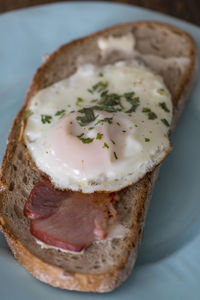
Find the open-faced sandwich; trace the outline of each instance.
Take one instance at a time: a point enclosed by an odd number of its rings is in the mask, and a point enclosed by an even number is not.
[[[150,21],[143,21],[116,26],[64,45],[54,52],[37,71],[29,89],[23,106],[15,119],[10,133],[1,173],[0,216],[1,228],[14,255],[21,264],[38,279],[57,287],[82,291],[106,292],[112,290],[123,282],[130,273],[134,265],[142,237],[145,219],[154,184],[157,177],[160,163],[172,149],[170,133],[175,126],[185,104],[195,79],[196,61],[196,49],[193,39],[186,33],[172,26]]]

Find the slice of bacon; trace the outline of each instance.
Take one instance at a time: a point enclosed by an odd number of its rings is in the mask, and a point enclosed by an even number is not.
[[[70,191],[65,191],[59,190],[54,188],[46,178],[44,181],[37,183],[30,193],[28,201],[25,203],[24,210],[24,215],[28,218],[33,219],[37,219],[47,217],[53,214],[58,207],[60,206],[61,202],[65,199],[70,195]]]
[[[105,239],[107,235],[107,229],[109,218],[112,213],[116,219],[116,211],[112,204],[114,197],[114,193],[100,193],[84,194],[79,192],[63,191],[55,189],[47,179],[35,185],[25,206],[24,211],[25,216],[31,219],[30,231],[32,235],[47,244],[64,249],[78,252],[92,243],[96,235],[99,239]]]

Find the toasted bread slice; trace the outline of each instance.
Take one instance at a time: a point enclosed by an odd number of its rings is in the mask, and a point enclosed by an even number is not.
[[[120,191],[121,199],[116,208],[119,215],[119,222],[127,228],[127,232],[123,238],[114,237],[110,240],[95,242],[81,254],[67,253],[52,248],[46,249],[37,244],[34,237],[29,233],[29,220],[24,217],[23,212],[24,205],[35,183],[41,179],[41,174],[31,166],[25,155],[25,147],[21,140],[26,106],[35,93],[48,86],[73,74],[79,65],[84,63],[103,64],[112,63],[120,59],[126,59],[125,53],[115,52],[103,58],[97,45],[98,37],[106,37],[110,35],[122,36],[130,32],[134,37],[136,42],[134,54],[154,71],[163,76],[165,82],[172,95],[174,112],[173,117],[172,129],[174,128],[187,100],[195,79],[196,71],[196,47],[192,38],[185,32],[170,25],[149,21],[144,21],[118,25],[62,46],[51,55],[37,71],[26,96],[24,104],[14,121],[9,137],[6,152],[2,163],[0,192],[0,227],[16,259],[34,276],[40,280],[54,286],[66,289],[83,291],[104,292],[111,291],[123,282],[130,273],[134,265],[142,238],[145,220],[152,192],[159,170],[159,165],[151,172],[145,175],[139,182]]]

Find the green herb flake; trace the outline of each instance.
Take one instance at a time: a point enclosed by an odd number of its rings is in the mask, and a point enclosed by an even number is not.
[[[96,140],[101,140],[103,136],[104,135],[98,132],[96,136]]]
[[[99,77],[103,77],[104,76],[102,72],[101,71],[98,75]]]
[[[82,133],[76,137],[80,138],[84,136],[84,133]]]
[[[76,119],[78,122],[80,126],[85,126],[94,121],[96,118],[94,114],[94,112],[92,108],[88,107],[89,108],[84,108],[78,111],[83,114],[84,114],[84,116],[80,116],[76,117]]]
[[[109,149],[109,147],[107,143],[105,141],[104,144],[103,148],[105,148]]]
[[[89,107],[88,108],[88,109],[100,111],[111,112],[119,112],[124,111],[122,112],[130,113],[135,112],[140,103],[140,101],[139,97],[134,97],[135,93],[133,92],[129,92],[125,93],[122,95],[120,95],[116,93],[109,93],[108,86],[108,82],[106,81],[100,81],[95,84],[87,91],[91,93],[92,94],[97,93],[99,94],[99,98],[92,99],[90,102],[92,103],[96,103],[97,104]],[[123,97],[131,105],[129,109],[130,110],[125,111],[125,108],[122,103]],[[79,120],[81,120],[80,117]]]
[[[116,144],[115,141],[114,142],[111,138],[111,142],[115,145]]]
[[[170,112],[170,111],[167,106],[165,102],[161,102],[163,103],[159,103],[159,105],[164,111],[169,112]]]
[[[108,83],[105,81],[100,81],[98,82],[94,85],[92,87],[92,91],[95,92],[95,91],[100,93],[108,87]]]
[[[136,94],[133,92],[127,92],[129,93],[124,93],[123,97],[124,96],[126,100],[126,101],[130,103],[131,104],[131,108],[127,111],[126,112],[126,113],[130,113],[135,112],[140,103],[140,98],[138,97],[132,97]]]
[[[107,90],[101,93],[102,100],[101,98],[100,102],[100,105],[109,106],[119,106],[118,108],[119,110],[119,107],[123,107],[122,106],[120,101],[121,97],[119,94],[114,93],[108,94],[108,91]]]
[[[122,111],[122,108],[114,106],[106,106],[99,104],[92,107],[92,108],[96,110],[108,112],[115,112]]]
[[[145,106],[142,110],[142,112],[147,113],[151,112],[151,109],[146,107]]]
[[[153,120],[157,118],[157,115],[153,112],[152,112],[150,108],[144,107],[142,110],[142,112],[146,113],[148,115],[148,119]]]
[[[153,112],[149,112],[148,115],[148,119],[153,120],[157,118],[157,115]]]
[[[102,96],[102,98],[108,95],[108,90],[103,91],[100,95],[101,98]]]
[[[103,124],[105,122],[109,123],[107,124],[112,124],[113,118],[113,117],[108,118],[110,117],[106,117],[106,118],[98,120],[96,124],[94,125]]]
[[[76,101],[76,105],[79,106],[80,106],[81,103],[84,102],[83,98],[79,97],[78,97]]]
[[[93,94],[93,90],[91,89],[87,89],[88,92],[92,94]]]
[[[161,88],[156,90],[158,91],[157,92],[161,95],[166,95],[167,93],[165,89]]]
[[[94,138],[81,138],[81,141],[85,144],[89,144],[93,142]]]
[[[65,109],[61,110],[60,110],[55,113],[55,116],[60,116],[61,119],[64,115],[66,111]]]
[[[126,133],[126,130],[122,130],[123,133]]]
[[[29,118],[32,114],[33,116],[33,111],[29,110],[28,110],[25,115],[26,118]]]
[[[79,138],[82,142],[84,144],[89,144],[93,142],[94,138],[83,138],[84,134],[83,132],[82,134],[81,134],[78,136],[76,137]]]
[[[88,130],[90,130],[94,129],[94,127],[89,127]]]
[[[165,126],[166,125],[168,128],[170,126],[169,122],[164,118],[165,119],[161,119],[161,120]]]
[[[119,122],[115,123],[119,126],[121,126]]]
[[[118,158],[117,154],[115,153],[117,152],[113,152],[114,154],[115,159],[117,160]]]
[[[99,98],[101,99],[97,100],[97,105],[92,106],[91,108],[94,110],[104,111],[109,112],[116,112],[121,111],[123,110],[123,106],[120,101],[121,97],[120,95],[113,93],[109,94],[108,89],[107,91],[106,89],[102,91],[99,96],[101,97]]]
[[[133,92],[126,92],[128,93],[124,93],[123,95],[126,99],[128,101],[132,99],[135,93]]]
[[[52,119],[52,116],[50,115],[46,115],[42,114],[41,117],[41,121],[43,124],[47,123],[51,123]]]
[[[145,142],[149,142],[151,140],[149,138],[145,138]]]
[[[137,129],[138,125],[137,124],[134,125]]]

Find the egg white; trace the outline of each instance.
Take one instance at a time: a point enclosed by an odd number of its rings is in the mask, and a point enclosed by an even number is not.
[[[70,77],[60,81],[38,92],[31,100],[28,109],[32,112],[27,120],[24,135],[26,145],[33,161],[40,170],[48,175],[56,187],[63,189],[80,190],[86,193],[90,193],[96,191],[116,191],[136,182],[159,163],[166,155],[170,150],[171,147],[168,135],[169,127],[160,120],[165,119],[170,125],[172,118],[172,105],[171,96],[161,77],[155,74],[146,67],[136,61],[133,60],[128,62],[123,61],[110,65],[99,67],[92,65],[83,65]],[[109,148],[104,147],[104,138],[99,142],[100,153],[107,150],[105,158],[108,162],[104,167],[98,167],[98,156],[94,153],[90,152],[94,159],[94,169],[90,168],[90,172],[81,168],[73,167],[73,162],[70,162],[70,167],[67,163],[67,158],[65,162],[58,157],[52,155],[51,143],[48,143],[48,137],[55,127],[62,123],[62,118],[68,118],[82,108],[92,106],[92,100],[97,98],[99,94],[95,92],[92,94],[87,90],[100,81],[107,82],[108,86],[109,92],[121,95],[128,92],[135,92],[134,96],[139,97],[140,103],[135,112],[129,113],[124,113],[130,108],[130,104],[124,100],[123,104],[125,107],[123,112],[111,113],[106,113],[113,118],[114,127],[112,131],[119,130],[124,131],[123,143],[117,146],[108,140]],[[84,132],[84,137],[91,138],[97,143],[96,137],[102,126],[108,126],[102,128],[106,134],[109,130],[108,124],[100,124],[96,127],[95,122],[105,117],[104,113],[95,111],[97,118],[94,122],[83,127],[76,124],[76,128],[80,127],[79,133]],[[157,118],[153,120],[148,118],[148,114],[144,112],[144,108],[149,108],[156,114]],[[42,115],[52,116],[50,122],[42,123]],[[165,103],[169,111],[164,110],[159,103]],[[113,155],[118,150],[121,154],[115,160]],[[65,110],[65,114],[56,116],[56,112]],[[81,141],[75,136],[79,142],[84,152],[84,146]],[[57,140],[56,144],[61,145],[66,142]],[[83,98],[82,102],[77,101],[78,98]],[[85,147],[94,146],[94,142]],[[122,124],[116,125],[120,119]],[[81,160],[81,152],[77,158]],[[89,130],[93,126],[95,127]]]

